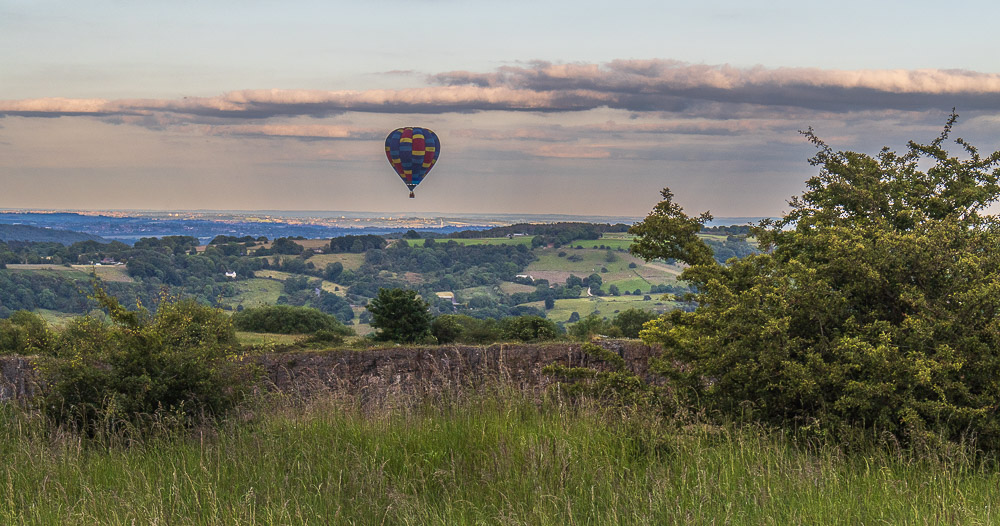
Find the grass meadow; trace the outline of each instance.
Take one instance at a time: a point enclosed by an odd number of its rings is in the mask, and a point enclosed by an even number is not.
[[[104,281],[134,283],[133,278],[129,276],[124,265],[70,265],[72,266],[49,264],[7,264],[5,269],[17,272],[30,272],[38,274],[55,274],[79,281],[89,281],[94,274]]]
[[[337,253],[333,254],[315,254],[309,257],[307,261],[314,263],[317,269],[325,269],[328,264],[340,262],[345,270],[356,270],[364,263],[364,254],[344,253]]]
[[[559,299],[554,301],[554,308],[546,311],[546,318],[556,322],[564,322],[568,320],[573,312],[577,312],[582,318],[592,313],[598,313],[601,317],[614,318],[619,311],[631,308],[636,308],[652,312],[662,312],[674,308],[674,302],[659,299],[661,295],[654,295],[651,300],[643,300],[643,296],[620,296],[584,297],[573,299]],[[524,304],[544,310],[544,303],[539,301]]]
[[[0,406],[0,524],[249,524],[403,524],[426,525],[489,524],[940,524],[985,525],[1000,522],[997,495],[1000,479],[996,466],[961,457],[918,459],[887,446],[850,454],[835,447],[758,428],[708,426],[639,412],[615,410],[585,402],[571,403],[555,395],[502,390],[474,394],[433,393],[428,399],[378,399],[367,402],[325,394],[308,400],[274,397],[256,400],[238,414],[222,422],[187,431],[164,430],[136,443],[119,443],[113,435],[89,439],[51,428],[36,413],[8,404]]]

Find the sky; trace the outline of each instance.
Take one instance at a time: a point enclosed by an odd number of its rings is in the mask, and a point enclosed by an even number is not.
[[[902,150],[910,139],[929,143],[939,134],[953,107],[961,117],[954,133],[986,151],[1000,150],[1000,33],[992,26],[1000,16],[1000,3],[900,1],[787,2],[557,1],[390,0],[368,1],[92,1],[0,0],[0,209],[308,210],[644,216],[668,186],[688,213],[712,212],[715,216],[777,216],[817,170],[807,162],[815,150],[799,132],[811,128],[834,149],[876,154],[883,146]],[[401,125],[434,129],[442,142],[440,158],[412,199],[384,156],[384,136]]]

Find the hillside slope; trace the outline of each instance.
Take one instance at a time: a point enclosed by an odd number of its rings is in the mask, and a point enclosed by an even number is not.
[[[56,242],[66,245],[83,241],[96,241],[102,243],[109,243],[106,239],[99,236],[73,231],[38,227],[26,225],[8,224],[0,224],[0,241]]]

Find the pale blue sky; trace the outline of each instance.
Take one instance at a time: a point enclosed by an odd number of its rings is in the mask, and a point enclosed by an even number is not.
[[[584,213],[644,215],[667,184],[690,211],[712,210],[717,215],[775,215],[815,170],[804,162],[812,151],[796,132],[811,125],[835,147],[873,152],[883,145],[901,148],[907,139],[932,140],[953,105],[963,117],[957,131],[985,149],[996,149],[1000,131],[1000,64],[996,63],[998,4],[982,2],[839,2],[835,7],[805,2],[694,2],[430,1],[419,2],[109,1],[66,2],[0,0],[0,208],[304,209],[469,212]],[[443,144],[441,160],[411,201],[382,156],[381,137],[402,125],[426,125],[439,133]]]

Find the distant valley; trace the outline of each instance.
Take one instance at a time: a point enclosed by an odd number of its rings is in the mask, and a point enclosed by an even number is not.
[[[300,237],[308,239],[326,239],[355,234],[389,234],[412,230],[423,233],[447,234],[467,230],[481,230],[520,223],[547,223],[566,222],[631,224],[642,218],[638,217],[548,215],[534,214],[452,214],[444,216],[423,213],[286,211],[54,211],[0,210],[0,240],[49,241],[41,232],[22,228],[35,227],[40,229],[71,231],[93,236],[61,241],[67,243],[91,239],[106,242],[113,240],[131,244],[142,238],[183,235],[194,237],[204,244],[218,235],[277,238],[282,237]],[[720,217],[707,225],[740,225],[758,221],[757,217]],[[27,237],[32,232],[40,237]]]

